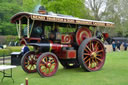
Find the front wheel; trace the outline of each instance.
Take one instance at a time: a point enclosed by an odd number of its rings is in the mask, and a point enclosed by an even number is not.
[[[32,73],[36,72],[36,66],[37,56],[34,51],[30,51],[25,54],[24,55],[21,60],[21,66],[24,71],[28,73]]]
[[[40,75],[40,76],[44,77],[48,77],[52,76],[57,72],[59,63],[58,64],[58,59],[56,55],[50,52],[45,52],[47,53],[42,53],[42,55],[40,55],[39,59],[37,61],[37,70]]]
[[[87,38],[89,39],[85,39],[81,44],[78,50],[78,58],[79,62],[83,69],[85,69],[85,70],[90,72],[91,71],[95,71],[99,70],[103,67],[105,60],[105,54],[106,54],[104,46],[100,40],[96,38]]]

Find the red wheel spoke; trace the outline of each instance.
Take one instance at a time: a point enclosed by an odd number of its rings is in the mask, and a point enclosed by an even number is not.
[[[98,43],[96,43],[95,47],[95,51],[99,50],[98,49]]]
[[[84,53],[84,55],[86,55],[90,56],[90,54],[88,53]]]
[[[46,67],[45,72],[47,75],[47,69]]]
[[[34,69],[34,65],[32,65],[33,70]]]
[[[101,54],[97,54],[97,56],[102,57],[102,55]]]
[[[98,50],[97,53],[103,52],[105,50],[101,49],[103,50]]]
[[[49,74],[50,72],[50,67],[48,72]]]
[[[26,64],[28,64],[28,62],[23,63]]]
[[[50,68],[53,66],[57,65],[55,64],[51,64]]]
[[[45,60],[46,63],[48,60],[46,55]]]
[[[29,58],[32,59],[34,58],[32,56],[34,55],[30,55]]]
[[[93,68],[94,61],[92,57],[91,68]]]
[[[86,58],[85,56],[83,60],[85,61],[88,57],[87,55]]]
[[[92,52],[90,48],[87,46],[85,47],[91,52]]]
[[[54,59],[50,60],[50,63],[53,63],[54,61]]]
[[[94,51],[94,44],[92,42],[92,51]]]
[[[31,64],[30,71],[32,69],[32,65]]]
[[[44,66],[46,65],[41,63],[40,66]]]
[[[96,58],[96,59],[102,62],[103,62],[103,60],[97,57]]]
[[[45,70],[46,68],[44,68],[40,70],[43,72],[45,72]]]
[[[85,48],[84,51],[86,51],[88,53],[90,52]]]
[[[89,57],[89,64],[88,66],[90,69],[91,63],[90,64],[91,60]]]
[[[87,63],[90,59],[89,57],[89,59],[84,62]]]
[[[28,65],[24,66],[27,68],[30,66]]]
[[[97,64],[94,60],[94,58],[92,61],[95,66],[94,67],[98,66],[97,65]]]

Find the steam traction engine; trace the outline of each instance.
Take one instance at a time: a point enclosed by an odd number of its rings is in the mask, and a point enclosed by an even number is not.
[[[29,13],[18,13],[12,17],[11,22],[17,25],[18,36],[19,36],[21,44],[26,44],[32,46],[33,46],[34,50],[28,52],[23,56],[21,61],[21,65],[24,71],[28,73],[33,73],[37,71],[42,77],[49,77],[53,75],[57,72],[59,64],[59,60],[60,62],[64,68],[77,68],[81,66],[85,71],[90,71],[88,72],[100,70],[103,66],[105,61],[105,55],[106,55],[104,46],[100,39],[99,39],[95,36],[96,32],[95,30],[91,31],[89,27],[93,27],[95,29],[94,27],[98,26],[107,27],[113,27],[114,24],[111,22],[98,21],[81,19],[72,17],[64,16],[52,15],[48,15]],[[58,31],[60,30],[61,32]]]

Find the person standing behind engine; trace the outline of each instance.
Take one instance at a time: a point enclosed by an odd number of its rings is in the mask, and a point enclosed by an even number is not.
[[[124,49],[126,52],[127,50],[127,43],[125,42],[123,43]]]
[[[117,41],[116,46],[117,44],[117,48],[120,52],[120,48],[121,44],[120,41]]]
[[[116,51],[116,44],[114,40],[112,43],[113,52],[114,51]]]

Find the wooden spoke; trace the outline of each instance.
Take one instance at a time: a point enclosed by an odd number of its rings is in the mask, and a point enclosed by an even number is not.
[[[98,64],[98,62],[96,58],[95,59],[96,64]]]
[[[102,54],[97,54],[97,56],[102,57]]]
[[[97,57],[96,58],[96,59],[102,62],[103,62],[103,60]]]
[[[31,64],[30,71],[32,69],[32,65]]]
[[[87,55],[86,58],[85,56],[83,60],[85,61],[88,57]]]
[[[28,64],[28,62],[23,63],[26,64]]]
[[[95,62],[93,58],[93,62],[95,66],[94,67],[98,66],[97,65],[96,60]]]
[[[85,48],[84,51],[86,51],[88,53],[90,52]]]
[[[45,60],[46,58],[45,62],[48,62],[48,57],[46,55],[46,57]]]
[[[51,64],[50,67],[51,69],[51,67],[57,65],[55,64]]]
[[[32,66],[33,70],[35,68],[33,64]]]
[[[31,65],[27,65],[25,67],[27,68]]]
[[[95,47],[95,51],[99,50],[98,49],[98,43],[96,43]]]
[[[86,55],[90,56],[90,54],[88,53],[84,53],[84,55]]]
[[[47,69],[49,69],[48,73],[50,73],[50,68]]]
[[[91,65],[90,61],[91,63],[91,59],[89,57],[89,64],[88,68],[90,68]]]
[[[40,66],[44,66],[46,65],[41,63]]]
[[[94,44],[92,42],[92,51],[94,51]]]
[[[93,58],[92,57],[91,68],[94,67],[92,66],[94,62]]]
[[[103,52],[105,50],[101,49],[103,50],[98,50],[97,53]]]
[[[89,59],[84,62],[87,63],[90,59],[89,57]]]
[[[47,67],[44,72],[47,73]]]
[[[51,58],[50,63],[53,63],[54,61],[54,59],[52,59]]]
[[[30,58],[32,61],[33,57],[32,56],[34,55],[31,55]]]
[[[46,68],[44,68],[40,70],[43,71],[41,72],[45,71]]]
[[[92,52],[90,48],[87,46],[85,47],[91,52]]]

